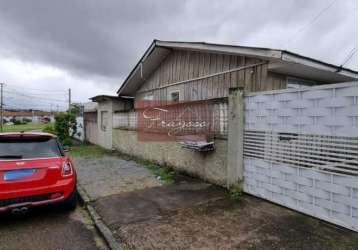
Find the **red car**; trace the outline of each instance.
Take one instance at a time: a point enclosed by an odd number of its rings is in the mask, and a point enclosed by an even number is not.
[[[63,204],[70,209],[75,209],[77,202],[76,179],[76,174],[73,163],[69,157],[65,155],[64,150],[56,136],[47,133],[25,132],[18,132],[14,133],[0,133],[0,212],[11,210],[14,213],[26,213],[29,207],[54,203],[59,203]]]

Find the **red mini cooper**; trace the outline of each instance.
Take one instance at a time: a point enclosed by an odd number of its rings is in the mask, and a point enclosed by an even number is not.
[[[0,133],[0,212],[9,210],[15,213],[26,213],[29,207],[54,203],[59,203],[64,204],[66,208],[75,209],[77,201],[76,182],[76,173],[71,159],[64,154],[64,150],[56,136],[47,133],[25,132],[19,132],[17,133]]]

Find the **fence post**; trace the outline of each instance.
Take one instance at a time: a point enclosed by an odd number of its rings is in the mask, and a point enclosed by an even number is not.
[[[244,125],[244,92],[243,88],[235,88],[229,89],[228,106],[228,142],[227,165],[227,187],[229,188],[235,184],[242,184],[243,178],[244,163],[243,162],[243,147]]]

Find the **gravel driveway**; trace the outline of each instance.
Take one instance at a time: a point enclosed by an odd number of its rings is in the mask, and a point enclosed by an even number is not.
[[[115,156],[104,155],[100,157],[73,157],[78,174],[78,180],[80,185],[84,189],[91,200],[96,200],[99,198],[146,188],[160,186],[161,184],[159,180],[145,168],[132,161],[123,160]]]

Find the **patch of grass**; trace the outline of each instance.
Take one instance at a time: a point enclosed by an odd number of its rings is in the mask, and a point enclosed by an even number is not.
[[[125,244],[122,246],[122,250],[131,250],[132,249],[129,245]]]
[[[74,157],[99,157],[112,154],[110,153],[112,152],[108,150],[101,147],[97,145],[85,144],[77,146],[73,146],[68,154],[69,156]]]
[[[173,169],[168,166],[160,166],[156,164],[152,163],[147,163],[145,164],[144,164],[149,171],[154,175],[157,177],[159,177],[161,181],[168,184],[173,182],[174,177],[176,174],[176,173]]]
[[[231,199],[235,201],[240,201],[242,199],[242,195],[243,195],[241,186],[239,184],[235,184],[237,185],[233,185],[229,190],[229,194],[230,198]]]
[[[10,125],[6,125],[6,124],[3,126],[4,130],[4,132],[15,132],[28,131],[37,130],[41,131],[45,128],[46,124],[40,124],[28,123],[28,124]]]

